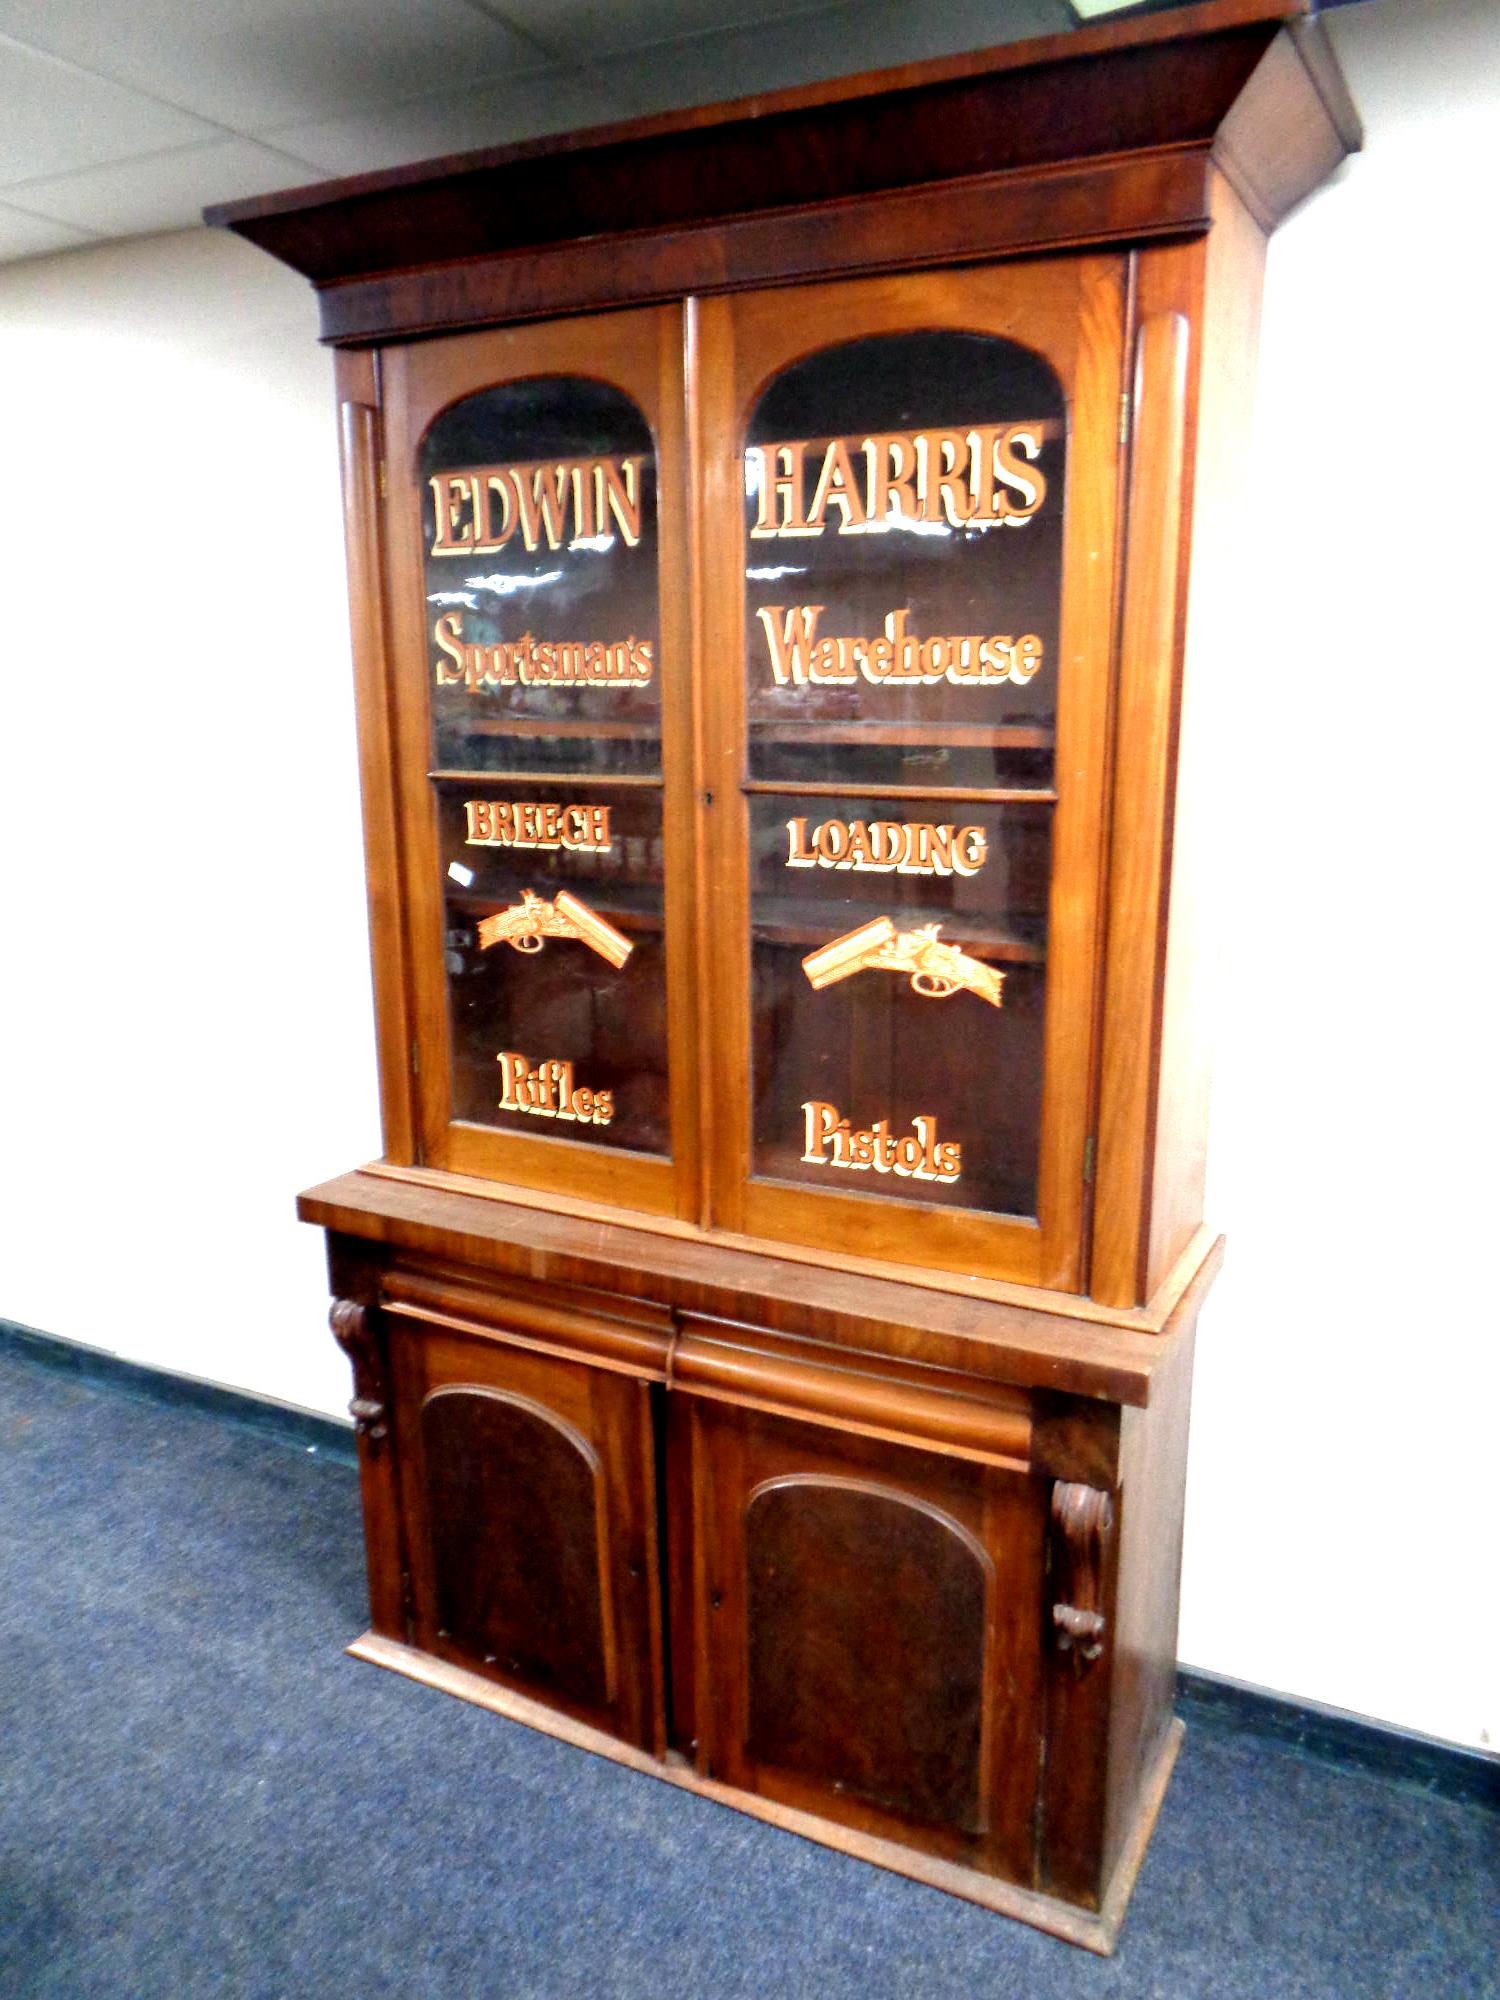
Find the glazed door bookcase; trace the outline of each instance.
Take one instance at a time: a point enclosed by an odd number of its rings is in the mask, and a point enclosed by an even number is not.
[[[423,1165],[665,1214],[696,1210],[698,1117],[692,987],[691,855],[691,738],[680,308],[665,308],[396,349],[384,362],[394,707],[413,1021],[417,1143]]]
[[[1081,1283],[1124,312],[1124,260],[1087,259],[784,291],[401,348],[386,361],[396,693],[423,1164],[690,1218],[749,1234],[1074,1290]],[[695,896],[707,977],[694,965]]]
[[[1080,1286],[1112,615],[1125,262],[1099,257],[809,287],[708,301],[701,308],[708,783],[713,799],[714,992],[725,997],[716,1024],[715,1216],[753,1236],[1069,1289]]]
[[[317,285],[324,337],[336,348],[385,1155],[301,1196],[300,1214],[327,1231],[335,1334],[352,1359],[372,1615],[355,1654],[796,1832],[1109,1951],[1182,1736],[1172,1703],[1195,1323],[1222,1254],[1202,1215],[1207,1076],[1199,996],[1198,680],[1225,671],[1224,632],[1243,615],[1243,547],[1224,493],[1243,445],[1266,236],[1360,141],[1324,31],[1294,0],[1217,0],[1017,45],[266,197],[216,215]]]

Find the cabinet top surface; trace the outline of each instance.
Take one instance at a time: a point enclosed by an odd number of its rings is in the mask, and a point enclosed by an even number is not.
[[[1079,1297],[934,1278],[927,1284],[852,1258],[836,1267],[783,1246],[770,1247],[674,1224],[641,1227],[635,1218],[555,1213],[524,1191],[379,1166],[351,1172],[300,1195],[298,1216],[335,1234],[380,1243],[389,1249],[540,1282],[578,1285],[859,1346],[871,1325],[907,1329],[920,1346],[923,1337],[988,1357],[974,1372],[1000,1372],[1015,1383],[1144,1407],[1151,1401],[1153,1379],[1171,1362],[1176,1333],[1191,1326],[1223,1258],[1223,1241],[1202,1229],[1148,1307],[1106,1311]]]
[[[1308,17],[1307,0],[1214,0],[1109,25],[496,148],[209,208],[208,222],[235,230],[322,286],[604,235],[690,229],[715,220],[907,190],[992,174],[1052,170],[1073,162],[1162,155],[1175,149],[1232,150],[1238,167],[1254,181],[1263,162],[1285,158],[1288,133],[1317,124],[1341,153],[1359,145],[1359,122],[1320,24]],[[1279,186],[1264,218],[1270,225],[1326,173],[1325,148],[1311,148],[1305,185]]]

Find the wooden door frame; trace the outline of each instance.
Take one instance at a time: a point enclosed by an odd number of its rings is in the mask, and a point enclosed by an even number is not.
[[[1061,1290],[1081,1290],[1085,1276],[1086,1144],[1092,1125],[1108,741],[1118,547],[1119,415],[1125,351],[1127,259],[1110,253],[950,272],[860,279],[709,300],[692,307],[700,426],[692,509],[703,536],[705,791],[710,802],[706,882],[717,920],[705,930],[716,1009],[712,1055],[714,1221],[727,1230],[915,1266],[936,1266]],[[1069,413],[1057,753],[1060,799],[1054,816],[1042,1144],[1036,1221],[753,1181],[750,1170],[750,972],[746,808],[743,793],[745,742],[742,449],[751,410],[771,378],[797,361],[830,345],[830,326],[847,338],[941,327],[1010,337],[1042,354],[1061,379]]]
[[[408,953],[406,989],[414,1069],[413,1163],[530,1187],[562,1197],[584,1186],[592,1199],[649,1214],[692,1217],[699,1207],[700,1102],[695,987],[693,687],[687,545],[682,309],[668,305],[532,326],[492,329],[390,350],[381,367],[386,471],[384,507],[392,728]],[[451,1060],[446,987],[441,965],[442,909],[434,810],[429,778],[431,724],[417,455],[421,439],[442,410],[485,387],[549,375],[571,375],[606,383],[632,398],[653,433],[656,459],[663,836],[667,855],[663,891],[671,1153],[665,1160],[619,1149],[471,1124],[451,1118]]]

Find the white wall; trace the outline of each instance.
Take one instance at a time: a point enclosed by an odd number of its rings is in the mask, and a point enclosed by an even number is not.
[[[317,345],[313,297],[303,282],[235,240],[200,231],[0,268],[0,954],[0,1315],[150,1362],[334,1411],[347,1404],[346,1368],[325,1332],[321,1238],[292,1215],[297,1189],[379,1152],[330,358]]]
[[[1191,1451],[1180,1650],[1184,1661],[1473,1744],[1500,1739],[1500,1597],[1491,1494],[1500,1393],[1493,1265],[1496,1125],[1494,817],[1500,657],[1492,601],[1500,566],[1500,371],[1496,361],[1493,192],[1500,109],[1500,9],[1490,0],[1402,0],[1340,10],[1330,21],[1366,127],[1367,149],[1284,224],[1269,247],[1254,441],[1245,491],[1245,662],[1216,689],[1226,828],[1218,873],[1222,943],[1207,1214],[1230,1238],[1226,1268],[1202,1317]]]
[[[1251,669],[1215,688],[1228,830],[1219,872],[1224,931],[1209,1215],[1231,1235],[1231,1258],[1204,1318],[1189,1491],[1181,1653],[1189,1662],[1473,1743],[1497,1729],[1490,1478],[1497,1339],[1485,1296],[1494,1111],[1485,839],[1495,725],[1496,399],[1487,199],[1500,11],[1476,0],[1343,9],[1332,24],[1369,128],[1369,150],[1283,227],[1272,247],[1244,552]],[[0,1314],[154,1363],[336,1411],[349,1391],[328,1335],[320,1239],[291,1218],[295,1190],[379,1151],[329,363],[302,283],[231,239],[193,233],[0,269],[0,660],[6,704],[0,739]]]

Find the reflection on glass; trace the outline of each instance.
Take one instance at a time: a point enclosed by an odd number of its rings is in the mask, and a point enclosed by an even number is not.
[[[1060,389],[1045,361],[1011,342],[975,334],[932,332],[861,339],[816,355],[777,377],[756,408],[746,446],[746,643],[751,777],[795,781],[852,774],[830,747],[857,755],[859,782],[983,785],[1047,782],[1054,739],[1066,412]]]
[[[650,429],[630,399],[607,385],[578,378],[543,378],[489,388],[456,404],[436,420],[423,441],[419,465],[434,760],[437,769],[559,771],[573,769],[651,772],[660,770],[655,465]]]
[[[1050,883],[1066,438],[1065,400],[1046,362],[996,336],[936,331],[856,340],[801,361],[771,384],[754,413],[746,445],[746,655],[751,852],[753,1172],[832,1190],[1023,1215],[1035,1214],[1040,1137],[1047,917]],[[1031,796],[957,800],[952,789]]]

